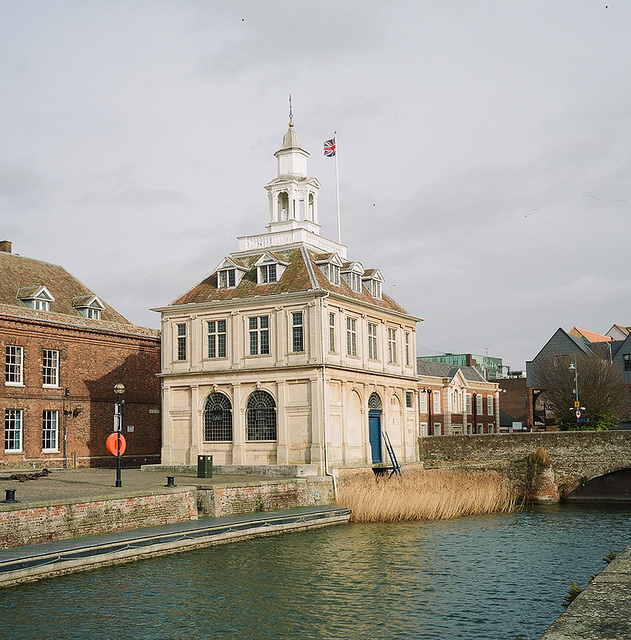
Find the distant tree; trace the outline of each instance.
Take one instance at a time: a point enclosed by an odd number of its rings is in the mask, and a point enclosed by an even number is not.
[[[536,375],[536,384],[544,390],[542,395],[558,421],[560,430],[600,430],[607,429],[617,424],[628,415],[631,402],[631,395],[621,370],[605,356],[581,354],[576,356],[558,356],[547,359],[537,364]],[[576,362],[580,406],[585,408],[581,412],[583,418],[589,418],[588,422],[578,423],[574,406],[575,375],[570,365]]]

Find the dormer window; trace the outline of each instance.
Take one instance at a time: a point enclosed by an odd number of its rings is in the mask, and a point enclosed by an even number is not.
[[[262,284],[272,283],[277,281],[277,274],[276,265],[277,264],[273,263],[259,266],[259,282]]]
[[[72,305],[83,317],[100,321],[102,312],[105,308],[102,302],[94,295],[86,295],[84,296],[78,296],[72,299]]]
[[[31,286],[29,287],[21,287],[18,292],[17,296],[29,308],[42,311],[50,311],[50,303],[54,301],[55,299],[45,286]]]
[[[372,296],[377,299],[382,299],[382,288],[383,278],[378,269],[371,269],[364,272],[363,279],[364,284]]]
[[[324,255],[316,257],[315,262],[330,283],[336,286],[340,286],[341,276],[341,268],[344,264],[337,254],[324,254]]]
[[[242,266],[229,257],[226,257],[217,267],[215,270],[217,273],[217,287],[220,289],[225,289],[237,287],[247,269]]]
[[[289,263],[284,262],[272,254],[266,252],[255,264],[257,271],[257,283],[260,285],[278,282]]]
[[[235,286],[235,269],[227,269],[219,271],[218,276],[218,287],[223,289],[227,288],[231,288]]]
[[[356,262],[352,263],[347,263],[342,270],[342,275],[346,282],[353,292],[358,293],[362,293],[362,277],[364,273],[364,269],[360,263]]]
[[[328,265],[328,272],[327,276],[330,282],[335,285],[340,286],[341,271],[340,266],[330,263]]]

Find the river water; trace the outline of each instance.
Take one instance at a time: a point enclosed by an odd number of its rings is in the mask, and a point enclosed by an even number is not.
[[[328,640],[379,639],[467,640],[536,639],[563,610],[561,603],[571,580],[584,587],[591,575],[605,568],[603,557],[610,551],[620,551],[631,542],[631,509],[555,505],[535,508],[515,514],[463,518],[447,521],[393,524],[354,524],[241,542],[62,577],[0,591],[0,637],[4,640],[70,640],[130,638],[137,640],[195,640],[207,638]]]

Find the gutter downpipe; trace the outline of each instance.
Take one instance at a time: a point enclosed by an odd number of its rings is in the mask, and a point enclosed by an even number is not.
[[[323,300],[329,296],[329,292],[327,292],[321,299],[321,330],[322,366],[323,402],[323,410],[322,417],[324,445],[324,467],[325,475],[332,478],[335,502],[337,499],[338,494],[337,487],[337,481],[335,476],[329,469],[329,459],[327,432],[326,427],[327,419],[327,396],[326,373],[326,351],[325,330],[326,326]]]

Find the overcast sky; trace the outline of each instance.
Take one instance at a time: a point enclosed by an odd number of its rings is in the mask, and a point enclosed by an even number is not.
[[[166,305],[201,280],[229,253],[237,250],[236,236],[264,232],[269,217],[265,184],[276,175],[275,153],[287,128],[289,93],[302,146],[311,153],[308,172],[322,183],[319,199],[322,234],[336,240],[334,160],[323,157],[322,142],[338,131],[342,234],[349,258],[382,271],[385,291],[418,317],[418,354],[471,352],[501,357],[512,369],[522,369],[559,327],[579,326],[603,333],[614,323],[631,325],[630,230],[631,180],[631,1],[428,1],[125,1],[0,1],[0,239],[12,240],[15,253],[59,264],[133,322],[158,328],[160,316],[149,308]]]

